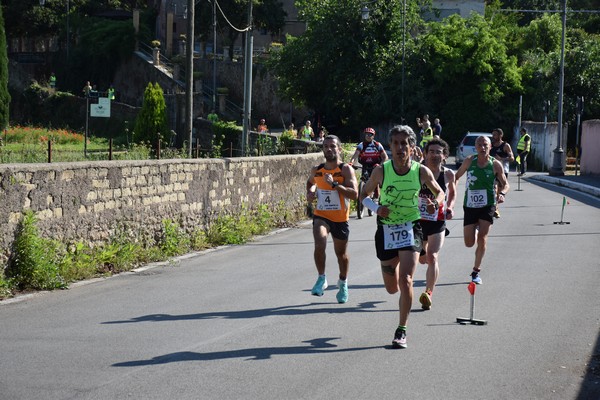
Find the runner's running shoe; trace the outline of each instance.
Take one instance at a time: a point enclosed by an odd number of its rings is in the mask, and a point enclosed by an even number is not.
[[[395,348],[407,348],[406,333],[406,331],[400,328],[397,328],[395,332],[394,338],[392,342],[392,347]]]
[[[338,303],[344,303],[348,301],[348,281],[346,280],[347,281],[338,280],[338,285],[339,291],[338,289],[338,294],[335,296],[338,301]]]
[[[431,305],[432,303],[430,294],[426,292],[423,292],[420,297],[419,300],[422,306],[422,309],[425,310],[429,310],[431,309]]]
[[[472,280],[473,283],[478,284],[482,284],[482,280],[478,272],[473,271],[471,274]]]
[[[336,296],[338,303],[346,303],[348,300],[348,288],[347,279],[346,281],[338,280],[338,286],[339,290]]]
[[[317,296],[323,296],[324,291],[328,286],[326,278],[324,275],[319,275],[319,276],[316,282],[311,291],[311,294]]]

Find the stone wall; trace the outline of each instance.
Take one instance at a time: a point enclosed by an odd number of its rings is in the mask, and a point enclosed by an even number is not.
[[[549,171],[553,164],[554,154],[553,150],[558,146],[558,123],[554,122],[549,122],[545,124],[543,122],[527,121],[522,121],[522,126],[526,128],[528,133],[531,137],[531,149],[530,154],[527,159],[528,171]],[[515,155],[520,136],[519,127],[513,127],[511,146]],[[566,123],[563,129],[563,137],[560,143],[566,144],[566,136],[568,131]],[[566,165],[566,150],[563,155],[562,166]]]
[[[203,226],[221,212],[235,214],[243,204],[251,208],[260,204],[283,204],[291,209],[303,205],[306,178],[311,167],[322,160],[322,153],[225,159],[117,161],[41,164],[7,164],[0,166],[0,251],[6,253],[13,242],[16,229],[25,210],[33,210],[37,215],[39,232],[44,237],[67,241],[81,240],[92,244],[103,242],[113,235],[125,232],[133,232],[135,237],[150,238],[160,231],[164,218],[176,221],[184,228],[190,230]]]
[[[588,120],[583,122],[582,126],[580,146],[581,148],[581,174],[583,175],[587,174],[600,175],[600,157],[598,156],[600,153],[600,120],[597,119],[593,120]]]

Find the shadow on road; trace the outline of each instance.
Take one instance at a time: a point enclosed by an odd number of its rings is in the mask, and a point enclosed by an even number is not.
[[[151,314],[120,321],[110,321],[102,322],[102,324],[117,324],[147,322],[159,322],[189,320],[197,320],[221,318],[226,319],[242,319],[259,318],[271,316],[284,316],[297,315],[320,314],[324,313],[329,314],[336,314],[362,312],[389,312],[394,310],[377,310],[375,305],[385,302],[379,301],[374,301],[360,303],[356,306],[340,306],[335,302],[336,307],[329,306],[323,303],[315,303],[250,310],[209,312],[205,313],[185,314],[181,315],[159,314]]]
[[[587,370],[578,395],[577,400],[600,399],[600,336],[596,339],[596,344],[593,352],[587,364]]]
[[[577,201],[592,207],[600,208],[600,201],[592,196],[584,193],[582,193],[570,188],[532,179],[529,179],[527,182],[563,195],[569,198]]]
[[[270,358],[275,355],[303,355],[310,354],[331,353],[352,352],[380,348],[383,346],[360,347],[352,348],[336,349],[338,346],[329,342],[339,339],[331,337],[332,338],[318,338],[301,342],[309,345],[286,347],[275,347],[255,348],[225,351],[210,352],[206,353],[192,352],[177,352],[155,357],[151,359],[129,361],[112,364],[112,366],[119,367],[129,367],[166,364],[168,363],[190,361],[207,361],[238,358],[243,358],[247,360],[265,360]]]

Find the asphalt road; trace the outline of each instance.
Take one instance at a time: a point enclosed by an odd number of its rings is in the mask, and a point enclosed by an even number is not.
[[[470,294],[466,291],[475,250],[465,248],[462,239],[462,209],[449,225],[451,231],[441,255],[441,274],[430,311],[421,311],[417,298],[424,287],[425,267],[420,265],[415,277],[415,297],[408,330],[408,350],[393,350],[390,345],[398,319],[398,297],[385,293],[373,244],[375,218],[351,219],[349,302],[340,306],[335,299],[336,263],[330,242],[328,250],[328,272],[330,287],[320,299],[309,294],[316,277],[312,256],[312,236],[309,224],[271,234],[246,245],[221,248],[148,269],[0,305],[0,399],[357,399],[600,399],[600,295],[600,199],[550,185],[521,181],[520,189],[514,176],[509,179],[513,187],[492,230],[482,272],[483,285],[477,287],[473,317],[489,321],[485,326],[457,325],[456,317],[469,317]],[[560,225],[563,194],[569,201]]]

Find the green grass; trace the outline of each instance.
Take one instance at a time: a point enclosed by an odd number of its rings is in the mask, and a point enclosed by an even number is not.
[[[229,244],[243,244],[257,235],[264,234],[277,227],[290,226],[304,217],[303,210],[291,210],[282,203],[275,206],[263,204],[252,210],[244,206],[239,214],[234,217],[226,214],[218,215],[206,228],[189,231],[184,230],[176,220],[164,220],[162,230],[158,236],[152,239],[139,237],[137,231],[124,228],[114,235],[110,242],[100,246],[90,246],[82,242],[65,243],[41,237],[36,226],[37,222],[34,213],[29,211],[25,214],[19,226],[11,256],[4,266],[0,261],[0,300],[11,297],[18,293],[25,291],[50,290],[67,288],[69,283],[101,276],[107,276],[131,270],[141,265],[157,261],[164,261],[176,256],[217,246]]]
[[[84,135],[80,133],[63,129],[49,129],[37,127],[19,126],[13,126],[0,134],[0,163],[43,163],[48,162],[48,143],[52,143],[52,162],[69,162],[91,160],[107,160],[109,156],[109,140],[104,138],[89,137],[87,144],[87,159],[84,153]],[[113,159],[146,159],[151,158],[152,150],[146,145],[121,146],[115,145],[113,149]]]

